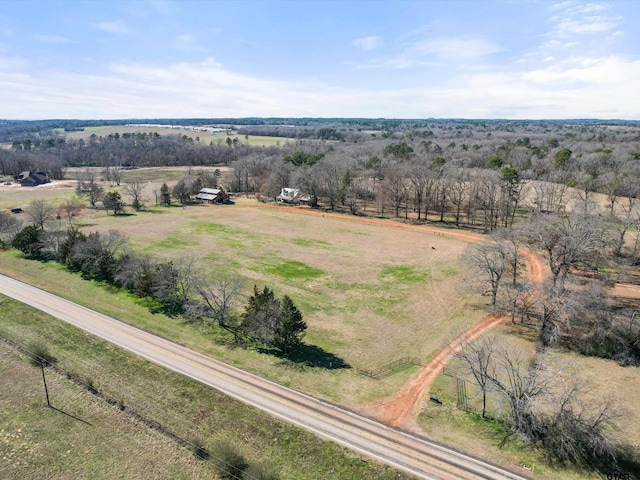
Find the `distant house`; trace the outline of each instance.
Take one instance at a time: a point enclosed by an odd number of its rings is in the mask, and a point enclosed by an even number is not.
[[[277,201],[290,204],[310,204],[310,196],[306,194],[301,194],[299,189],[287,188],[282,188],[281,192],[276,198]]]
[[[202,202],[206,202],[210,204],[214,204],[229,203],[229,195],[221,189],[203,188],[195,197],[197,201]]]
[[[20,183],[22,187],[29,186],[36,186],[48,183],[50,183],[50,180],[47,174],[43,172],[36,172],[24,171],[14,177],[16,181]]]
[[[275,198],[279,201],[285,203],[296,203],[296,199],[300,196],[300,189],[286,188],[282,188],[280,194]]]

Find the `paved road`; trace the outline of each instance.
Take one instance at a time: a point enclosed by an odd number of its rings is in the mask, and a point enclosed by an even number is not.
[[[0,274],[0,293],[47,313],[162,366],[182,374],[278,417],[352,449],[424,479],[443,480],[475,479],[522,480],[523,477],[428,441],[388,427],[380,423],[266,380],[188,349],[122,322]]]

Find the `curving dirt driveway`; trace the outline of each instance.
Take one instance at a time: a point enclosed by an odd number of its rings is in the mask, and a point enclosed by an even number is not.
[[[508,315],[491,315],[484,316],[480,322],[473,325],[442,349],[426,364],[420,370],[401,390],[390,399],[382,404],[372,405],[365,408],[365,413],[384,423],[397,427],[407,429],[413,429],[425,394],[431,384],[461,349],[465,342],[472,341],[500,323],[510,320]],[[534,289],[540,287],[544,280],[543,269],[539,258],[527,252],[520,252],[527,260],[529,277]]]

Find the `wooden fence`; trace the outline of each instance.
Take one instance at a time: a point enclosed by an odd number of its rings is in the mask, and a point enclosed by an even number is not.
[[[417,357],[407,356],[373,369],[368,369],[356,366],[354,371],[359,375],[363,375],[371,378],[378,379],[388,376],[397,371],[416,365],[421,366],[422,364]]]

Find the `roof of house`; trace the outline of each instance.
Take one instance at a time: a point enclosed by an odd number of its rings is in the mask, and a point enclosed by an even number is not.
[[[203,200],[213,200],[217,198],[217,194],[199,193],[196,195],[196,199]]]
[[[221,189],[206,188],[202,188],[199,193],[200,194],[209,194],[216,195],[220,193],[221,191]]]
[[[22,184],[38,184],[49,183],[50,180],[47,174],[43,172],[35,172],[25,171],[15,176],[16,181]]]
[[[275,198],[282,199],[292,200],[294,199],[299,195],[300,191],[299,189],[287,188],[282,188],[281,193]]]

